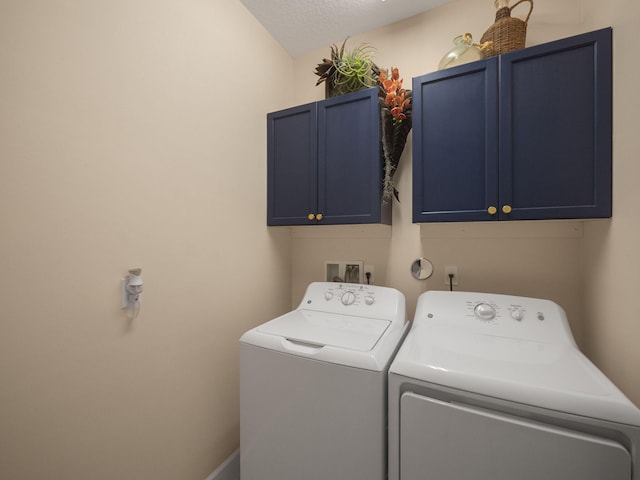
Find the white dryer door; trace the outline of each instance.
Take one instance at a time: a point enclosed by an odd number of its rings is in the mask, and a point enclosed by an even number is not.
[[[451,480],[631,480],[631,461],[629,453],[623,446],[610,440],[520,418],[458,404],[448,403],[408,392],[401,397],[400,462],[400,480],[422,480],[426,479]]]

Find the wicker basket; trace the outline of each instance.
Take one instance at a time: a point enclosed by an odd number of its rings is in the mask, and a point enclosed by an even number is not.
[[[497,9],[495,23],[485,32],[480,41],[482,45],[486,42],[493,42],[483,50],[485,58],[524,48],[525,44],[527,24],[533,9],[533,0],[520,0],[511,7],[508,6]],[[530,2],[530,8],[525,20],[511,17],[511,11],[517,6],[524,2]]]

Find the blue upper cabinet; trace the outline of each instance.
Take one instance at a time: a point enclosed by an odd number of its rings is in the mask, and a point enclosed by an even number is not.
[[[497,58],[491,58],[484,61],[472,63],[413,79],[413,198],[414,222],[441,221],[470,221],[486,219],[488,205],[498,205],[498,103]]]
[[[268,180],[268,225],[297,225],[308,223],[308,215],[317,210],[317,104],[313,103],[267,114],[268,151],[267,156],[268,166],[267,170]]]
[[[372,88],[268,114],[268,210],[267,225],[352,224],[377,223],[390,223],[390,205],[382,205],[381,198],[382,174],[382,160],[380,148],[380,116],[377,88]]]
[[[500,205],[511,207],[510,214],[500,213],[503,217],[517,219],[611,217],[612,176],[612,33],[610,28],[594,32],[507,54],[501,57],[500,78],[501,95],[499,156],[500,162]]]
[[[470,221],[522,219],[565,219],[611,217],[612,62],[611,29],[608,28],[414,78],[413,222]]]

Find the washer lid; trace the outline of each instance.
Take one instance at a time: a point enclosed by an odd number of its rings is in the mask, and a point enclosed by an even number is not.
[[[497,398],[553,410],[637,426],[640,426],[640,411],[618,390],[616,386],[575,347],[566,343],[551,343],[510,338],[498,336],[466,333],[460,329],[415,323],[390,368],[390,372],[428,382]]]
[[[390,325],[392,321],[306,310],[296,310],[263,324],[256,329],[259,333],[277,336],[292,341],[319,346],[330,346],[350,350],[365,352],[372,350]]]

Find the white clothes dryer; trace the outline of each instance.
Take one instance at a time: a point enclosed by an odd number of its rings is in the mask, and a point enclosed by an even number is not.
[[[494,294],[430,291],[420,295],[412,328],[389,369],[389,480],[422,480],[429,478],[441,480],[640,480],[640,411],[577,349],[564,310],[552,301]]]
[[[246,332],[240,339],[240,461],[242,480],[386,480],[387,425],[387,374],[392,358],[407,330],[405,299],[402,293],[390,288],[355,284],[318,282],[310,284],[297,309]]]

